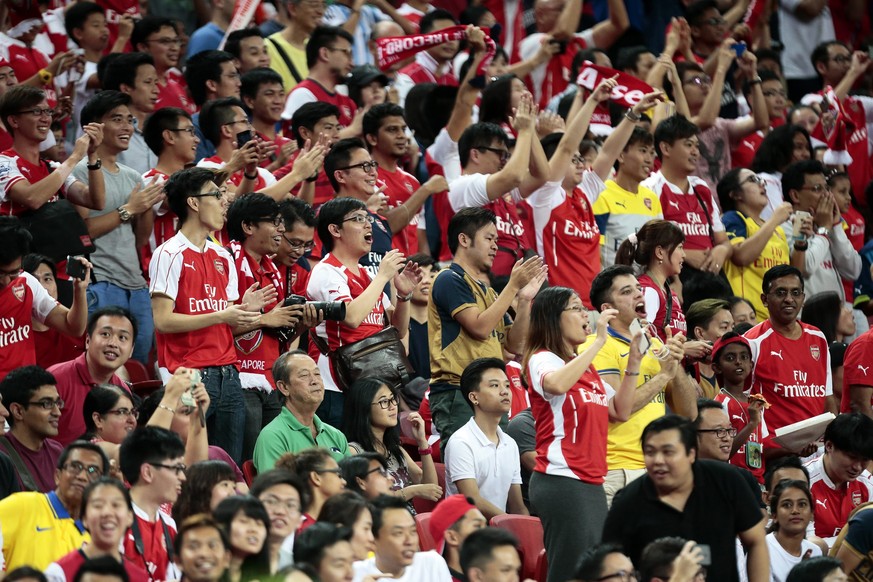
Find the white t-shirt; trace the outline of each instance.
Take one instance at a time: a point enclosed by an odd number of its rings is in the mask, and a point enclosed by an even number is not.
[[[522,483],[520,468],[520,456],[517,444],[498,427],[498,444],[492,443],[475,422],[475,418],[471,418],[466,424],[453,434],[445,448],[446,492],[447,496],[459,493],[456,482],[465,479],[474,479],[483,498],[502,510],[506,512],[508,496],[511,485]]]
[[[488,174],[474,173],[476,174],[463,175],[450,183],[449,196],[449,201],[452,208],[456,212],[462,209],[472,207],[484,207],[492,201],[488,198],[487,185]],[[513,202],[518,202],[522,200],[520,192],[517,188],[510,192]]]
[[[795,556],[786,551],[780,544],[776,538],[774,533],[769,533],[766,537],[770,558],[771,582],[785,582],[789,572],[795,565],[801,562],[803,556],[806,552],[811,550],[811,557],[822,556],[821,549],[816,545],[805,539],[801,541],[801,556]]]
[[[521,60],[527,60],[533,58],[540,48],[544,34],[542,33],[535,33],[521,40],[519,47],[519,52]],[[534,102],[538,104],[542,96],[542,85],[546,76],[547,62],[539,65],[530,72],[530,77],[534,91]],[[594,38],[593,27],[580,32],[576,32],[575,36],[582,39],[587,47],[594,47]],[[569,79],[569,83],[575,83],[576,79]]]
[[[434,551],[416,552],[413,563],[405,569],[402,575],[398,577],[388,576],[380,576],[381,572],[375,565],[375,557],[353,563],[354,573],[353,582],[362,582],[368,577],[372,576],[374,580],[384,579],[399,582],[452,582],[452,576],[444,559]]]

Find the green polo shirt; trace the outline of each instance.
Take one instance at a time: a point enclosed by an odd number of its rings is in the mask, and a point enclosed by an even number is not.
[[[350,456],[347,439],[343,433],[337,429],[324,423],[315,415],[314,424],[318,434],[313,438],[310,429],[302,424],[290,411],[287,407],[283,407],[279,415],[261,431],[255,446],[253,460],[256,470],[260,473],[272,469],[280,456],[288,452],[296,453],[314,447],[324,447],[338,461],[345,457]]]

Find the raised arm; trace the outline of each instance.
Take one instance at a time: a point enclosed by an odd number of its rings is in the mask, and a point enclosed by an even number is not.
[[[562,181],[565,175],[566,169],[572,158],[577,152],[580,143],[588,129],[591,118],[598,104],[602,101],[608,99],[611,92],[616,83],[615,78],[602,81],[583,103],[583,91],[579,88],[574,97],[574,108],[577,112],[571,118],[566,130],[549,162],[550,170],[549,181]],[[581,103],[581,107],[575,107],[576,103]]]
[[[639,120],[643,112],[648,110],[659,102],[663,100],[663,91],[658,90],[647,94],[624,115],[620,123],[606,140],[592,165],[592,170],[604,181],[608,178],[613,167],[631,135],[636,124],[635,120]]]
[[[487,193],[489,200],[494,200],[520,186],[528,173],[531,153],[531,143],[534,138],[535,128],[535,109],[530,93],[525,93],[520,99],[515,116],[511,119],[513,127],[517,132],[517,137],[515,149],[504,167],[499,171],[488,176],[486,184]]]

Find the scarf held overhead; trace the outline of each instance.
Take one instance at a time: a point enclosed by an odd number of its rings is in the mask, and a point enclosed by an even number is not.
[[[378,61],[378,67],[384,71],[394,64],[431,47],[448,42],[465,39],[467,26],[463,25],[457,25],[433,32],[413,35],[381,38],[376,40]],[[490,36],[486,36],[486,55],[476,71],[476,77],[483,76],[487,67],[493,58],[496,51],[496,43]],[[490,34],[491,30],[486,30],[486,34]]]

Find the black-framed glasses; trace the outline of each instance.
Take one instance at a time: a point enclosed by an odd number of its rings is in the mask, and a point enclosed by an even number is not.
[[[183,132],[187,133],[192,136],[196,135],[196,130],[194,126],[188,126],[190,127],[181,128],[177,128],[169,129],[169,131],[174,132]]]
[[[235,120],[221,124],[224,126],[226,126],[238,124],[245,124],[249,126],[251,125],[251,124],[248,118],[244,118],[246,119],[239,120]]]
[[[384,467],[380,466],[369,470],[364,474],[367,476],[372,475],[370,474],[378,473],[384,477],[388,475],[387,471]]]
[[[173,471],[177,476],[185,473],[187,469],[186,465],[182,463],[175,465],[171,465],[159,463],[147,463],[153,466]]]
[[[284,219],[281,217],[274,217],[272,218],[261,218],[256,220],[256,222],[264,222],[272,224],[276,228],[282,227],[284,223]]]
[[[88,480],[93,482],[100,478],[103,474],[103,470],[101,467],[94,465],[84,465],[83,463],[76,461],[66,463],[63,467],[63,470],[67,472],[70,476],[75,477],[82,473],[84,471]]]
[[[368,223],[373,224],[375,219],[372,215],[368,214],[356,214],[352,216],[344,219],[342,222],[347,222],[351,221],[355,222],[359,224],[364,224]]]
[[[110,414],[114,415],[118,417],[125,417],[129,416],[134,418],[138,420],[139,412],[136,408],[119,408],[117,409],[109,410],[106,414]]]
[[[283,237],[291,249],[301,249],[301,248],[305,251],[311,251],[314,247],[314,241],[309,241],[305,242],[298,239],[289,239],[287,236],[283,235]]]
[[[765,185],[764,179],[754,173],[739,183],[741,186],[747,183],[755,184],[761,186]]]
[[[53,116],[55,110],[51,108],[32,108],[34,109],[24,110],[15,114],[18,115],[22,115],[26,114],[31,115],[35,117]]]
[[[65,406],[64,400],[60,398],[56,399],[44,398],[36,401],[32,401],[26,402],[27,406],[37,406],[45,410],[51,410],[56,407],[60,410],[63,410]]]
[[[475,149],[493,152],[500,157],[501,162],[505,162],[510,158],[510,153],[507,149],[482,146]]]
[[[317,474],[331,473],[336,475],[341,478],[342,478],[342,473],[341,469],[337,468],[333,469],[317,469],[313,472],[319,473]]]
[[[197,198],[204,197],[213,197],[219,200],[223,198],[226,192],[226,189],[219,189],[211,191],[197,194],[192,194],[188,196]]]
[[[619,579],[623,582],[637,581],[641,578],[639,572],[635,570],[625,571],[624,569],[619,571],[593,580],[593,582],[603,582],[614,579]]]
[[[736,428],[733,427],[729,428],[702,429],[697,430],[698,433],[714,433],[718,439],[722,439],[729,435],[731,438],[735,437],[738,432]]]
[[[392,398],[378,400],[370,405],[373,406],[379,405],[381,409],[387,409],[392,407],[396,407],[398,405],[398,401],[396,397],[390,397]]]
[[[370,173],[374,171],[378,168],[378,162],[370,160],[370,161],[364,162],[336,169],[340,170],[350,170],[356,168],[361,168],[365,173]]]

